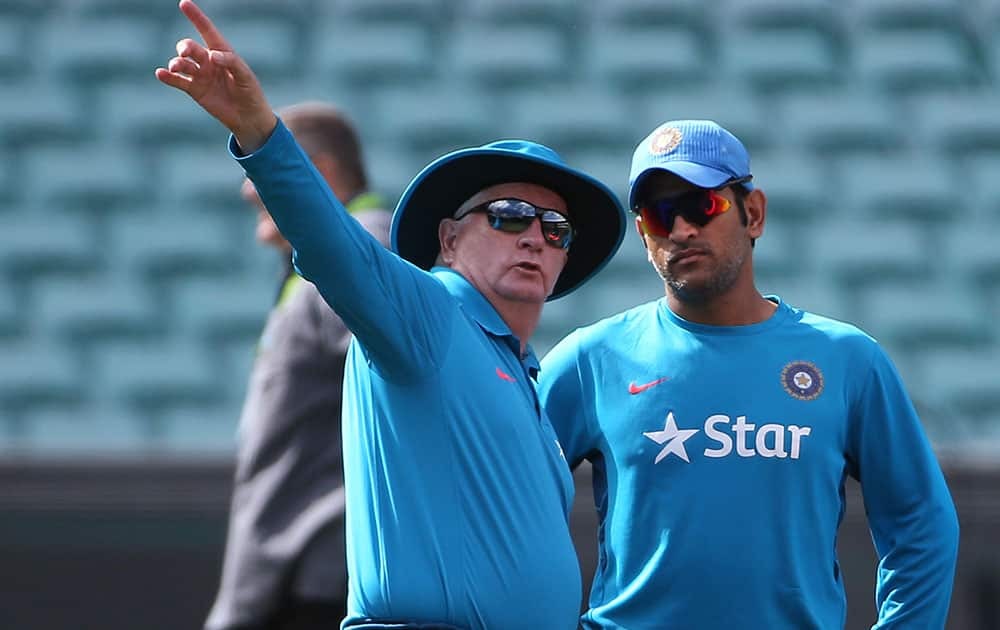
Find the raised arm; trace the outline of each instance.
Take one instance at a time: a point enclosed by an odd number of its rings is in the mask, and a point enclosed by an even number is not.
[[[360,340],[369,356],[388,375],[424,374],[443,345],[440,331],[449,329],[449,312],[443,286],[427,274],[390,253],[350,216],[272,110],[254,73],[197,5],[190,0],[181,0],[179,8],[199,33],[204,43],[184,38],[176,44],[177,55],[155,73],[158,80],[189,95],[200,106],[230,130],[237,145],[233,149],[283,235],[295,249],[297,265]]]

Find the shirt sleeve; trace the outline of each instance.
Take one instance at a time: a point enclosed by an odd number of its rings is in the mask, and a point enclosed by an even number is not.
[[[959,527],[954,505],[941,470],[914,408],[892,363],[876,345],[869,368],[853,406],[849,450],[850,471],[861,483],[867,517],[879,559],[876,587],[876,602],[879,613],[875,629],[902,628],[943,628],[947,619],[957,558]]]
[[[388,250],[346,211],[291,134],[280,120],[266,144],[252,154],[242,155],[234,138],[230,137],[230,151],[244,169],[282,234],[294,246],[293,261],[300,274],[316,285],[325,300],[337,313],[361,343],[368,358],[384,376],[396,380],[421,376],[436,365],[447,346],[447,332],[457,310],[444,286],[430,274],[405,261]]]
[[[595,430],[584,388],[589,376],[580,368],[579,357],[578,333],[571,333],[551,350],[542,361],[539,373],[538,390],[539,399],[559,439],[568,463],[573,469],[596,448]]]

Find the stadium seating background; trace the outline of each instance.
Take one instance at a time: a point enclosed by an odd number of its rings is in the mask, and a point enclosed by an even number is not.
[[[712,117],[735,131],[749,146],[756,182],[770,197],[768,226],[755,255],[760,287],[802,307],[856,323],[882,341],[897,363],[936,442],[1000,442],[1000,249],[993,244],[1000,229],[1000,46],[996,37],[1000,6],[995,2],[870,0],[831,4],[823,0],[733,0],[722,2],[519,0],[297,0],[284,2],[205,0],[204,7],[256,69],[275,107],[308,98],[331,100],[345,107],[361,129],[374,186],[394,200],[419,168],[444,151],[507,136],[528,136],[555,146],[571,162],[597,175],[624,197],[629,157],[637,140],[666,118]],[[80,0],[50,2],[0,1],[0,218],[0,408],[0,451],[35,454],[88,452],[229,453],[257,334],[274,291],[279,260],[252,240],[252,214],[238,200],[239,169],[225,154],[225,131],[186,98],[156,83],[151,69],[169,59],[176,39],[193,33],[170,0]],[[616,260],[585,290],[549,305],[534,344],[543,353],[569,329],[663,294],[631,229]]]
[[[333,101],[349,112],[361,130],[374,187],[394,200],[421,166],[445,151],[502,137],[527,136],[553,145],[572,163],[598,176],[624,197],[628,164],[635,143],[664,119],[711,117],[735,131],[750,148],[756,184],[770,195],[768,226],[754,253],[760,288],[803,308],[856,323],[882,342],[898,365],[937,447],[996,465],[1000,458],[1000,259],[1000,3],[996,0],[594,0],[204,0],[201,4],[258,73],[275,108],[308,98]],[[237,197],[241,173],[225,153],[225,131],[183,96],[158,84],[151,70],[167,61],[178,38],[194,34],[169,0],[0,0],[0,318],[0,462],[51,461],[68,458],[211,461],[230,457],[253,349],[275,289],[280,264],[275,254],[253,242],[253,215]],[[662,295],[663,289],[631,230],[615,260],[586,289],[548,305],[534,345],[541,355],[572,328]]]

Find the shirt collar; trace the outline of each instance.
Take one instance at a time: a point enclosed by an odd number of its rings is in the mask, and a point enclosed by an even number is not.
[[[505,338],[514,351],[516,356],[519,352],[519,341],[488,300],[461,274],[449,268],[436,266],[431,269],[431,273],[445,286],[446,290],[460,302],[464,311],[469,315],[486,331],[495,336]],[[529,343],[526,347],[526,355],[521,362],[530,370],[536,373],[539,368],[539,362]]]

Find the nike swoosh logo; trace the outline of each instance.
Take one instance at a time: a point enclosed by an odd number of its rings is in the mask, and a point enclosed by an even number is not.
[[[515,382],[516,380],[515,378],[505,373],[497,366],[496,371],[497,376],[506,381],[511,382]]]
[[[648,383],[640,385],[637,385],[634,381],[629,384],[628,388],[629,394],[635,395],[643,392],[665,381],[669,380],[669,377],[664,377]]]

